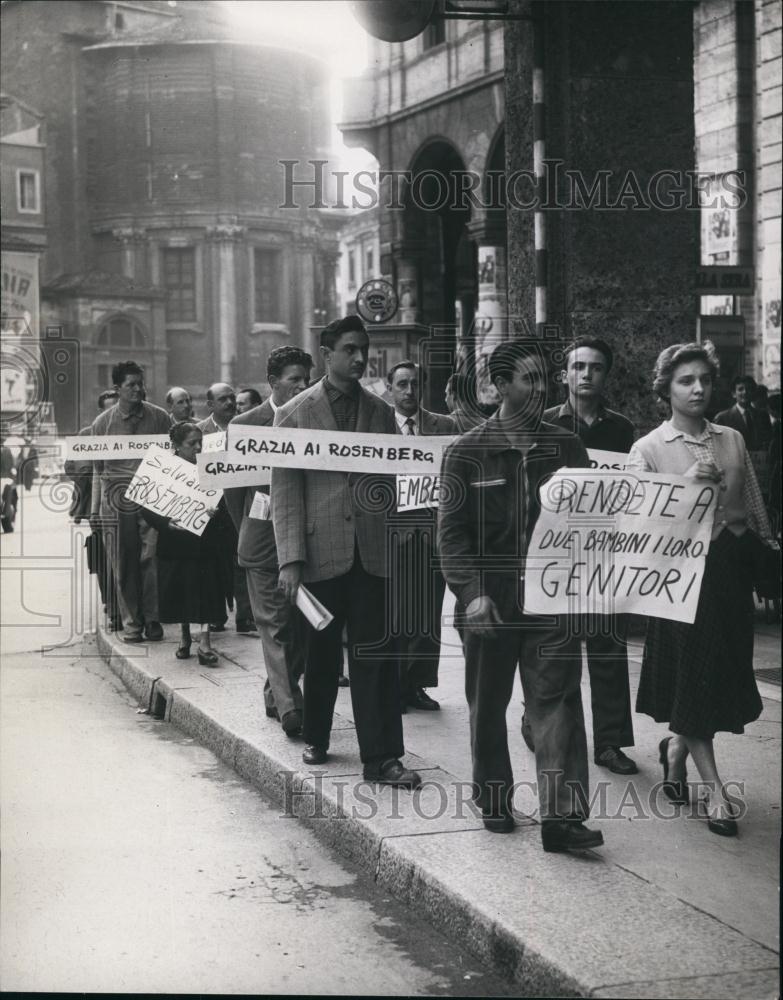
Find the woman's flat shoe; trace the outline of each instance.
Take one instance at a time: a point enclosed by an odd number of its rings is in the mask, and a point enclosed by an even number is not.
[[[664,793],[671,802],[680,805],[687,805],[690,801],[690,796],[687,784],[687,773],[684,781],[670,781],[668,777],[669,772],[668,755],[668,749],[671,737],[666,737],[659,744],[659,760],[662,765],[663,771],[663,781],[662,788]]]
[[[191,652],[191,643],[181,645],[176,649],[175,654],[176,658],[181,660],[190,658]]]
[[[217,667],[219,660],[218,654],[213,651],[204,651],[199,648],[198,653],[198,660],[200,665],[211,667]]]
[[[725,837],[734,837],[738,835],[738,825],[736,820],[732,818],[718,818],[714,819],[708,817],[708,829],[715,834]]]

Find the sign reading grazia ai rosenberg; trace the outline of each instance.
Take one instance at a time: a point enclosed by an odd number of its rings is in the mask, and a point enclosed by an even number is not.
[[[755,276],[753,267],[721,265],[709,266],[705,265],[697,268],[695,282],[695,292],[700,295],[750,295],[754,294]]]

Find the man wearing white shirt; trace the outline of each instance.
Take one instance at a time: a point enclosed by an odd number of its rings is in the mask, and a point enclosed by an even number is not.
[[[395,647],[400,673],[402,712],[412,708],[427,711],[437,711],[441,706],[424,689],[438,686],[442,605],[445,592],[445,581],[437,563],[435,543],[436,508],[397,512],[394,522],[394,557],[392,575]],[[420,404],[424,373],[412,362],[406,360],[394,366],[388,373],[387,382],[394,407],[398,433],[409,436],[457,435],[458,429],[452,417],[424,410]]]

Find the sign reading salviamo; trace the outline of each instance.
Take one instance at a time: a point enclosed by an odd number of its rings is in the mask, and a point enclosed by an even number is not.
[[[661,474],[578,469],[564,469],[555,474],[541,489],[541,513],[534,529],[525,564],[525,612],[532,614],[607,614],[630,613],[693,623],[713,525],[717,486],[704,480]]]
[[[156,446],[151,446],[147,451],[125,493],[125,498],[163,517],[168,518],[195,535],[202,535],[211,516],[222,496],[222,490],[213,488],[205,488],[199,485],[197,466]]]

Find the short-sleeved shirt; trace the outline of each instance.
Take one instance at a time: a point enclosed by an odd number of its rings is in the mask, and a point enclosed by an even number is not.
[[[571,406],[570,401],[566,400],[562,405],[549,408],[543,414],[544,421],[564,428],[576,434],[587,448],[625,453],[629,452],[635,438],[635,429],[630,420],[624,416],[601,405],[594,422],[589,425],[577,415]]]

